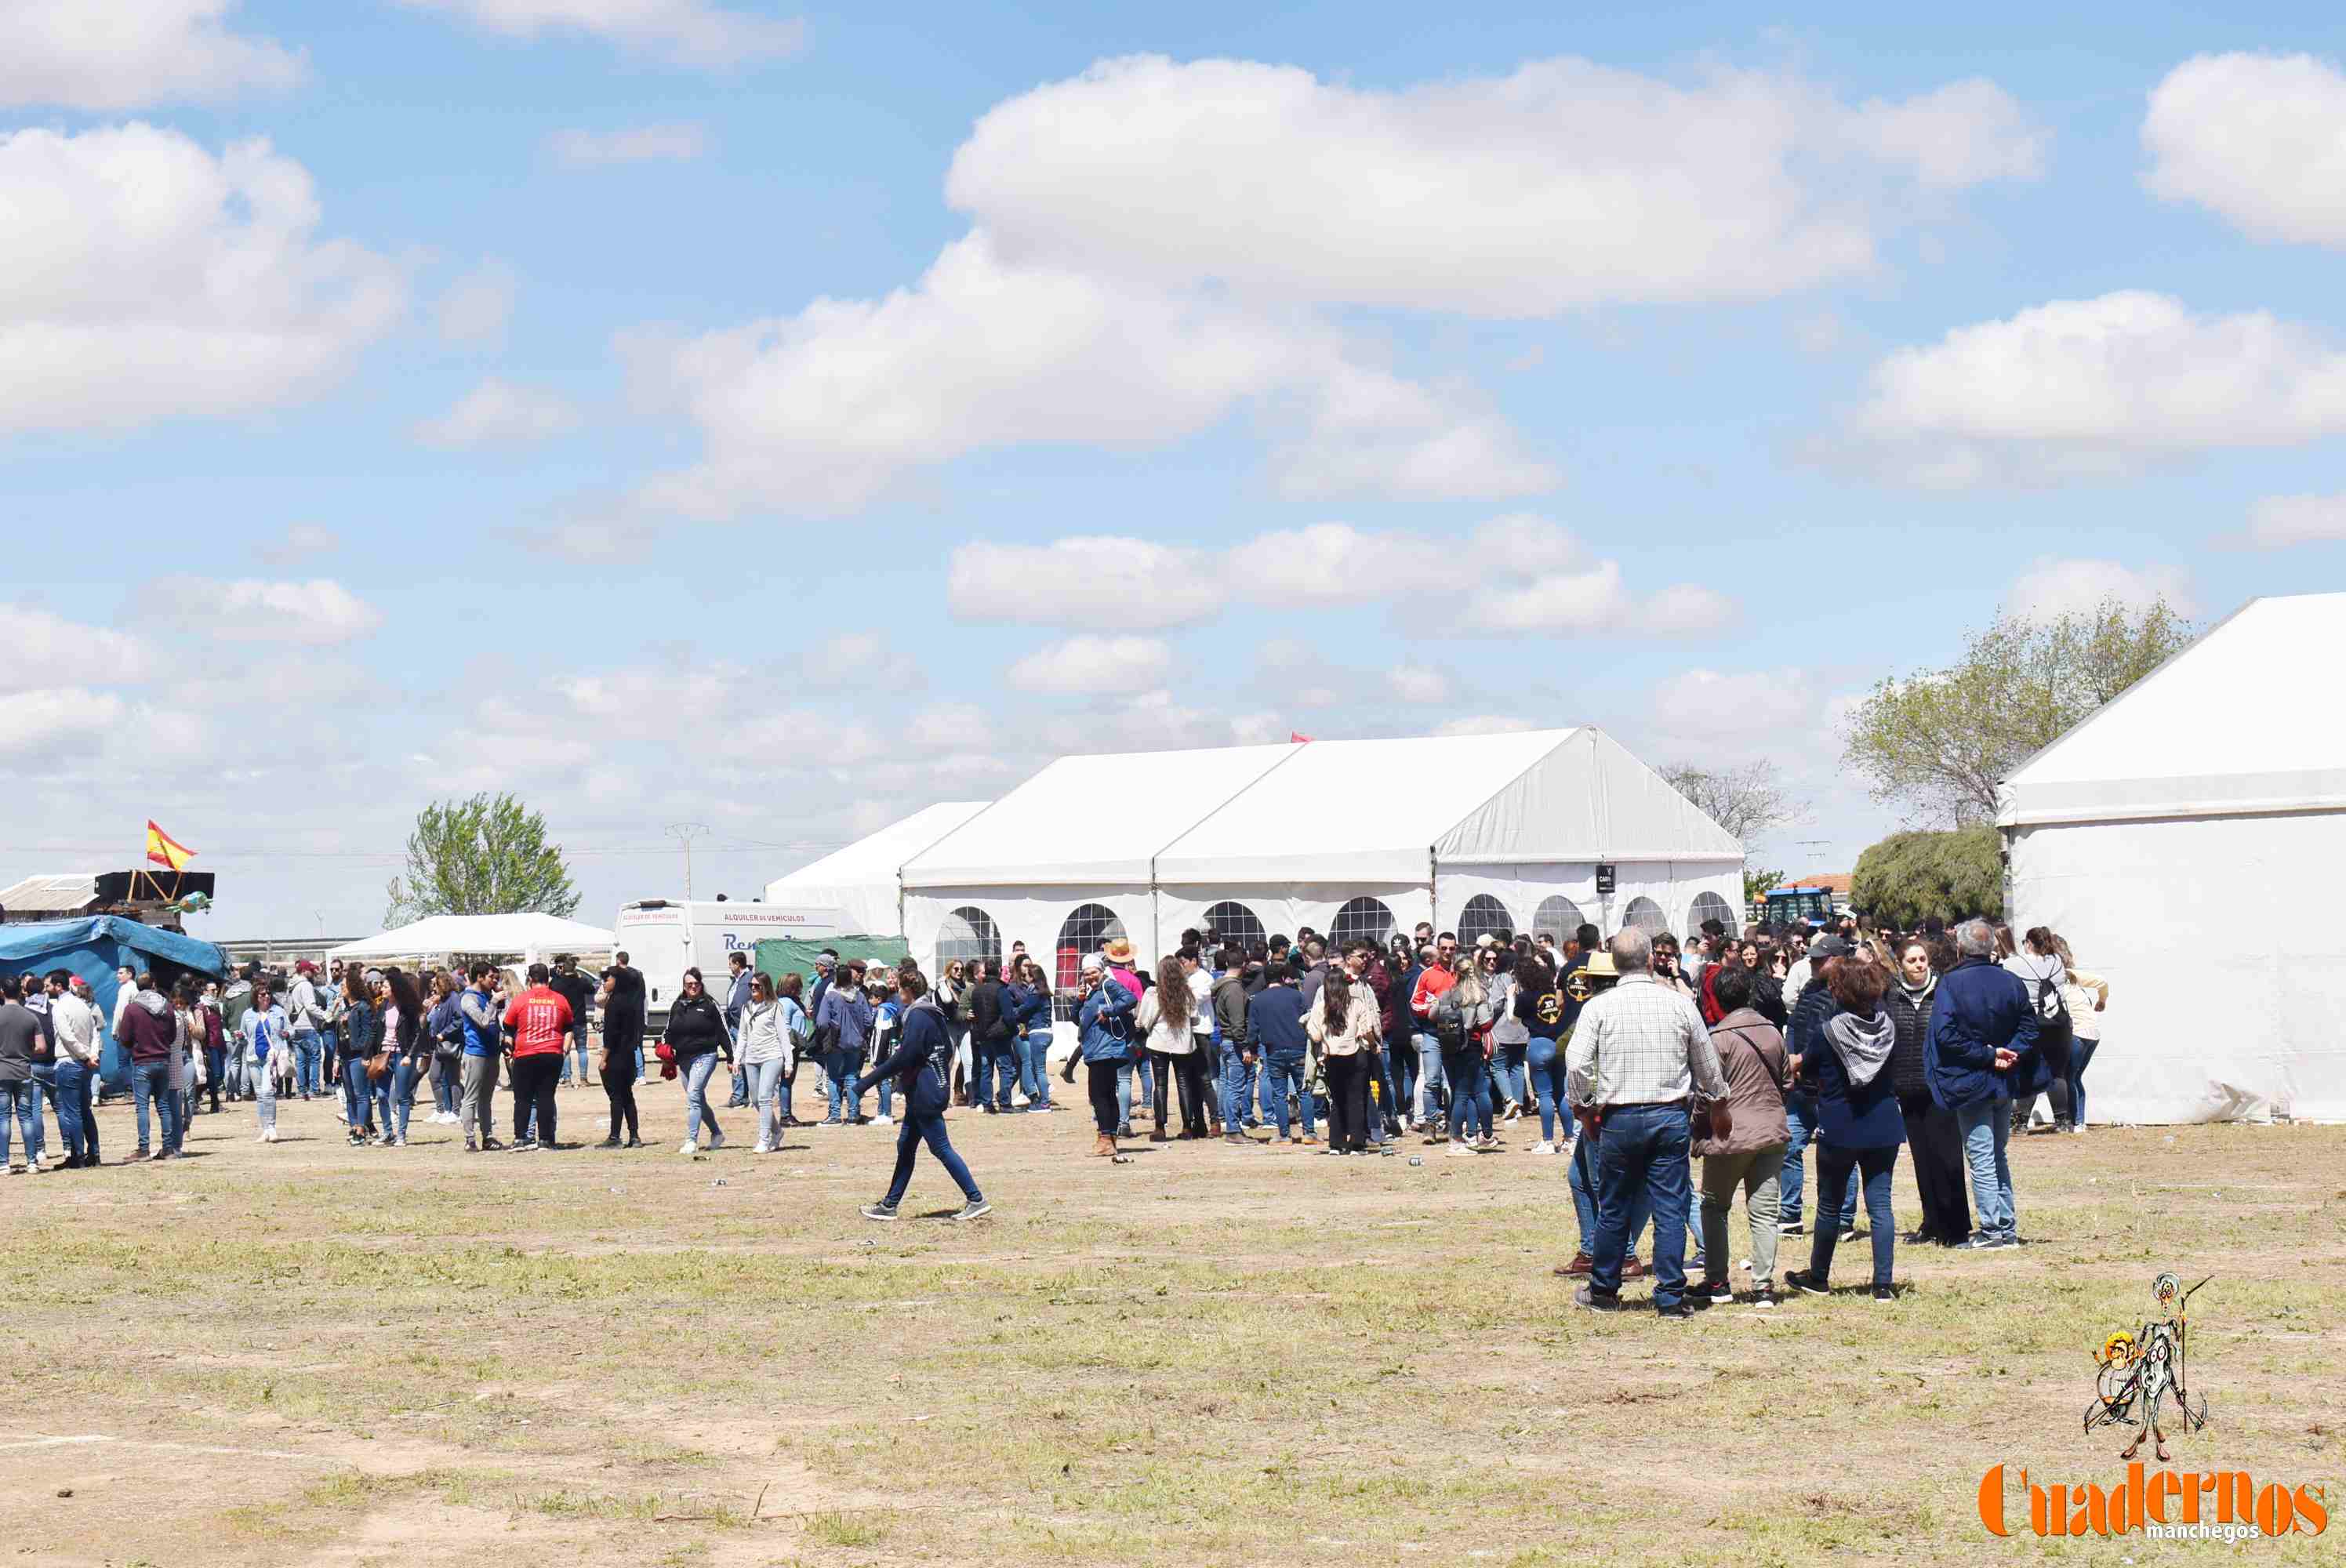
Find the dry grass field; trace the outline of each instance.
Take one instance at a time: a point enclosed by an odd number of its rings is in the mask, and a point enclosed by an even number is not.
[[[16,1179],[0,1186],[15,1358],[0,1476],[15,1559],[46,1565],[1066,1563],[2066,1562],[2336,1561],[2338,1532],[2244,1544],[2035,1539],[2016,1491],[2012,1539],[1986,1535],[1974,1500],[1987,1466],[2074,1481],[2118,1479],[2120,1437],[2080,1431],[2096,1344],[2146,1315],[2156,1272],[2217,1277],[2193,1304],[2193,1380],[2214,1407],[2206,1432],[2173,1440],[2179,1470],[2237,1469],[2346,1501],[2346,1128],[2119,1129],[2015,1145],[2025,1249],[1986,1254],[1901,1251],[1902,1300],[1797,1298],[1770,1314],[1722,1307],[1688,1323],[1577,1313],[1549,1268],[1572,1250],[1563,1162],[1530,1156],[1530,1125],[1480,1159],[1334,1158],[1209,1145],[1143,1145],[1123,1167],[1086,1158],[1086,1116],[953,1117],[953,1132],[998,1209],[967,1227],[944,1221],[957,1196],[925,1156],[900,1223],[876,1226],[855,1211],[884,1184],[890,1129],[798,1130],[782,1154],[752,1157],[743,1113],[724,1115],[735,1144],[693,1160],[676,1155],[679,1094],[654,1084],[642,1095],[662,1141],[648,1150],[464,1156],[452,1128],[419,1125],[406,1150],[346,1148],[325,1103],[286,1107],[284,1144],[256,1146],[248,1106],[197,1119],[186,1163]],[[602,1095],[563,1092],[566,1136],[600,1137]],[[101,1135],[115,1158],[132,1146],[128,1112],[107,1109]]]

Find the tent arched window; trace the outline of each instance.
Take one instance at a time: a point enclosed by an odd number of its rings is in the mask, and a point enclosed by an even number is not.
[[[1340,948],[1344,943],[1356,940],[1363,940],[1383,947],[1398,926],[1392,911],[1382,901],[1369,897],[1360,897],[1346,902],[1333,917],[1328,935],[1332,947]]]
[[[1482,935],[1512,935],[1515,929],[1513,918],[1504,905],[1495,898],[1489,895],[1476,895],[1469,900],[1460,914],[1456,933],[1462,947],[1472,947]]]
[[[1234,943],[1244,951],[1267,942],[1267,932],[1259,917],[1245,904],[1232,901],[1224,901],[1214,904],[1206,911],[1201,924],[1209,932],[1215,944]]]
[[[1713,892],[1703,892],[1694,900],[1689,909],[1685,934],[1689,942],[1696,940],[1703,921],[1713,919],[1719,921],[1730,936],[1739,932],[1739,923],[1733,909],[1724,898]]]
[[[1550,936],[1559,947],[1573,937],[1578,927],[1585,922],[1585,917],[1579,906],[1569,898],[1556,894],[1543,901],[1535,912],[1533,929],[1535,935],[1544,933]]]
[[[1622,929],[1637,928],[1644,931],[1648,937],[1658,936],[1668,931],[1667,918],[1659,904],[1650,898],[1640,896],[1631,900],[1624,912]]]
[[[941,925],[937,941],[936,963],[940,974],[947,962],[957,960],[966,962],[981,960],[998,962],[1003,951],[998,927],[985,911],[974,906],[964,906],[949,911]]]
[[[1102,942],[1127,935],[1124,922],[1107,906],[1086,902],[1069,913],[1060,931],[1055,951],[1054,992],[1055,1010],[1061,1018],[1074,1017],[1083,956],[1096,950]]]

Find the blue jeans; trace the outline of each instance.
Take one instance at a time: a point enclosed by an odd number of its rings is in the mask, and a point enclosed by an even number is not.
[[[780,1147],[790,1115],[789,1090],[783,1071],[784,1064],[780,1057],[747,1065],[744,1069],[749,1093],[749,1103],[759,1114],[759,1142],[771,1148]]]
[[[461,1057],[440,1056],[433,1078],[436,1112],[453,1116],[457,1114],[460,1096],[458,1081],[461,1071]]]
[[[961,1189],[969,1204],[984,1201],[982,1194],[966,1166],[950,1143],[942,1112],[913,1113],[908,1101],[906,1115],[899,1129],[896,1160],[892,1178],[883,1203],[892,1209],[900,1203],[909,1184],[917,1150],[923,1141]]]
[[[1617,1296],[1630,1236],[1629,1224],[1641,1196],[1650,1203],[1655,1227],[1652,1266],[1656,1283],[1653,1298],[1658,1308],[1672,1308],[1681,1302],[1685,1283],[1685,1245],[1690,1199],[1689,1175],[1689,1115],[1684,1105],[1629,1105],[1606,1107],[1597,1151],[1598,1222],[1588,1288],[1593,1295]]]
[[[989,1041],[980,1063],[980,1102],[993,1102],[998,1111],[1010,1111],[1015,1105],[1014,1095],[1020,1071],[1016,1040],[1013,1039]],[[889,1090],[883,1085],[881,1092],[884,1097]],[[883,1098],[882,1114],[887,1114]]]
[[[2085,1110],[2086,1100],[2083,1081],[2084,1074],[2098,1046],[2098,1040],[2075,1036],[2072,1042],[2067,1079],[2069,1092],[2071,1122],[2075,1126],[2082,1127],[2086,1125]]]
[[[1525,1074],[1528,1044],[1514,1045],[1495,1045],[1489,1064],[1489,1072],[1495,1093],[1502,1104],[1524,1105],[1527,1096]]]
[[[751,1105],[747,1068],[738,1064],[732,1070],[730,1076],[730,1088],[727,1108],[742,1108]]]
[[[96,1164],[98,1156],[97,1126],[92,1102],[95,1072],[72,1060],[58,1063],[56,1073],[58,1121],[67,1156],[81,1156],[87,1163]]]
[[[2002,1095],[1954,1109],[1954,1114],[1968,1169],[1973,1203],[1982,1234],[2016,1237],[2016,1209],[2007,1153],[2011,1102]]]
[[[1314,1098],[1307,1088],[1306,1058],[1270,1056],[1263,1061],[1260,1080],[1261,1103],[1266,1113],[1272,1118],[1280,1140],[1290,1138],[1291,1123],[1288,1102],[1290,1092],[1298,1097],[1301,1131],[1306,1137],[1316,1135]]]
[[[373,1097],[362,1058],[352,1058],[341,1062],[341,1093],[346,1125],[352,1131],[362,1131],[372,1124]]]
[[[575,1057],[576,1082],[582,1084],[587,1082],[589,1057],[587,1020],[582,1016],[575,1019],[571,1029],[569,1047],[565,1055],[560,1082],[566,1084],[573,1082],[573,1069]]]
[[[1117,1095],[1119,1127],[1130,1125],[1136,1064],[1127,1059],[1117,1063]],[[1148,1102],[1150,1086],[1148,1072],[1138,1072],[1141,1104],[1145,1110]]]
[[[1602,1134],[1581,1136],[1574,1147],[1567,1173],[1567,1183],[1576,1208],[1579,1234],[1578,1251],[1593,1257],[1598,1222],[1598,1183],[1596,1149]],[[1638,1242],[1643,1239],[1651,1218],[1651,1195],[1641,1190],[1632,1199],[1627,1253],[1634,1257]]]
[[[419,1065],[410,1058],[403,1054],[395,1064],[392,1078],[392,1096],[385,1120],[386,1131],[395,1125],[398,1137],[405,1138],[415,1096]]]
[[[1462,1141],[1466,1128],[1479,1118],[1488,1121],[1482,1104],[1482,1086],[1484,1064],[1479,1046],[1470,1044],[1460,1049],[1441,1052],[1442,1072],[1451,1089],[1447,1125],[1449,1136],[1454,1142]]]
[[[1784,1225],[1798,1226],[1802,1223],[1805,1178],[1804,1152],[1813,1136],[1819,1115],[1818,1100],[1814,1094],[1793,1093],[1785,1097],[1788,1135],[1779,1191],[1780,1220]],[[1860,1200],[1857,1173],[1853,1167],[1847,1184],[1843,1204],[1833,1209],[1821,1199],[1817,1221],[1821,1227],[1837,1220],[1846,1223],[1852,1220]]]
[[[294,1033],[291,1042],[295,1062],[296,1091],[305,1097],[322,1092],[321,1064],[322,1044],[316,1032]]]
[[[1021,1085],[1028,1099],[1030,1107],[1046,1106],[1050,1104],[1049,1077],[1047,1056],[1052,1036],[1046,1032],[1025,1034],[1016,1042],[1019,1058]]]
[[[1570,1113],[1566,1097],[1566,1055],[1556,1040],[1535,1037],[1526,1045],[1527,1082],[1537,1102],[1544,1142],[1555,1143],[1558,1118],[1565,1118],[1568,1132]]]
[[[159,1145],[150,1144],[149,1102],[154,1102],[159,1115],[160,1149],[177,1149],[179,1132],[178,1102],[169,1086],[169,1069],[168,1062],[133,1063],[130,1073],[134,1099],[138,1149],[143,1154]]]
[[[687,1119],[685,1141],[698,1143],[703,1125],[712,1135],[719,1134],[719,1128],[707,1103],[708,1087],[721,1059],[719,1052],[707,1051],[693,1057],[686,1064],[681,1074],[685,1087]]]
[[[39,1104],[58,1105],[56,1068],[54,1064],[35,1065],[30,1071],[36,1095],[33,1145],[36,1157],[46,1157],[46,1129],[38,1114]],[[63,1115],[60,1109],[60,1140],[62,1144]]]
[[[1872,1268],[1872,1283],[1878,1288],[1892,1283],[1894,1267],[1895,1225],[1892,1204],[1892,1172],[1899,1146],[1895,1145],[1877,1148],[1846,1149],[1822,1143],[1817,1145],[1820,1183],[1830,1191],[1862,1172],[1863,1198],[1869,1215]],[[1810,1277],[1818,1285],[1827,1285],[1840,1227],[1824,1224],[1821,1213],[1811,1241]]]
[[[8,1124],[12,1115],[21,1134],[21,1139],[27,1163],[38,1162],[41,1125],[41,1085],[29,1078],[22,1081],[0,1082],[0,1166],[13,1163]]]
[[[1220,1115],[1226,1134],[1240,1132],[1251,1102],[1248,1094],[1249,1080],[1255,1075],[1255,1069],[1247,1064],[1239,1049],[1226,1045],[1223,1049],[1219,1090]]]
[[[1437,1038],[1433,1033],[1418,1033],[1413,1038],[1418,1064],[1417,1082],[1421,1098],[1420,1123],[1429,1126],[1435,1123],[1441,1113],[1440,1095],[1445,1086],[1442,1054]]]

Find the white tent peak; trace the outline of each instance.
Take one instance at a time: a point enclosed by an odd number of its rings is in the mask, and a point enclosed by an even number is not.
[[[609,951],[615,939],[612,931],[538,911],[499,914],[435,916],[334,948],[328,957],[348,961],[458,954],[488,956],[520,955],[533,960],[558,953],[586,953]]]
[[[1999,787],[1999,824],[2007,828],[2045,823],[2335,809],[2346,805],[2346,730],[2300,711],[2295,677],[2346,621],[2346,593],[2256,597],[2015,769]]]
[[[764,897],[768,904],[838,908],[854,932],[865,934],[895,934],[901,931],[900,871],[905,861],[968,822],[989,806],[985,801],[938,802],[891,823],[861,839],[768,884]]]

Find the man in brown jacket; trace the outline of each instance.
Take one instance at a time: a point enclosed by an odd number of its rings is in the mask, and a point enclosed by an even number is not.
[[[1691,1151],[1701,1160],[1700,1205],[1705,1278],[1699,1291],[1714,1304],[1731,1304],[1735,1294],[1727,1275],[1729,1257],[1727,1220],[1737,1186],[1742,1186],[1751,1235],[1749,1257],[1754,1284],[1753,1307],[1764,1308],[1774,1305],[1772,1280],[1779,1238],[1779,1179],[1789,1134],[1784,1098],[1790,1068],[1780,1032],[1749,1006],[1752,976],[1737,967],[1718,972],[1712,991],[1726,1011],[1709,1033],[1729,1087],[1731,1129],[1724,1137],[1712,1135],[1706,1118],[1697,1118]]]

